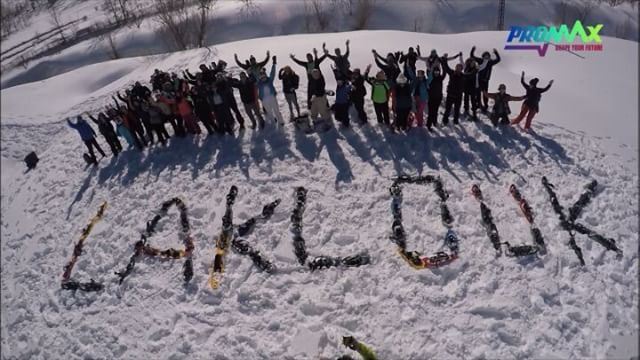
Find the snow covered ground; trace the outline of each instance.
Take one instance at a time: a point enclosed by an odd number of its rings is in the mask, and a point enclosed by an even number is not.
[[[302,135],[289,126],[222,137],[172,139],[168,147],[126,152],[116,159],[104,158],[96,168],[84,169],[80,138],[61,122],[64,117],[101,108],[113,92],[137,80],[146,81],[154,68],[177,70],[215,59],[206,49],[93,64],[37,83],[25,84],[2,90],[2,202],[2,356],[8,358],[98,358],[331,359],[349,351],[340,344],[341,336],[351,334],[373,347],[381,359],[462,358],[637,358],[638,306],[637,69],[626,64],[637,63],[637,43],[604,37],[605,52],[586,54],[586,60],[552,50],[544,59],[530,53],[502,52],[503,60],[494,70],[491,89],[503,81],[512,95],[521,95],[520,71],[540,78],[542,85],[554,78],[553,88],[543,96],[533,133],[494,128],[486,121],[437,130],[434,135],[418,129],[406,135],[392,134],[375,126],[333,130],[321,135]],[[437,270],[413,271],[398,255],[388,238],[391,222],[389,187],[392,177],[402,173],[440,175],[451,197],[448,201],[461,242],[460,260]],[[352,66],[363,68],[371,61],[371,46],[382,53],[418,44],[452,54],[477,44],[479,50],[501,48],[507,33],[487,32],[437,36],[387,30],[252,39],[217,46],[216,55],[230,62],[235,51],[242,59],[253,53],[260,58],[268,48],[278,57],[278,67],[290,64],[289,53],[302,57],[312,46],[334,48],[352,39]],[[194,278],[187,287],[182,287],[182,261],[143,259],[121,287],[112,271],[123,269],[144,226],[165,199],[180,195],[187,203],[195,243]],[[257,270],[247,258],[230,252],[221,289],[211,292],[206,283],[228,189],[235,184],[240,188],[233,215],[237,224],[255,214],[270,200],[283,199],[273,218],[247,239],[277,264],[280,272],[270,276]],[[512,243],[531,243],[528,226],[508,192],[508,185],[516,183],[533,208],[550,253],[544,257],[520,261],[496,257],[481,225],[479,206],[469,193],[472,183],[480,183],[502,237]],[[600,190],[580,220],[598,232],[616,239],[625,252],[621,260],[584,236],[575,237],[588,265],[580,267],[539,180],[543,174],[556,185],[560,202],[568,209],[591,179],[599,180]],[[352,269],[332,269],[311,273],[295,263],[289,230],[294,186],[309,188],[304,233],[310,255],[346,255],[367,250],[374,264]],[[430,254],[441,248],[444,232],[434,191],[407,184],[403,210],[409,247]],[[109,202],[104,219],[93,229],[73,277],[103,281],[107,288],[99,294],[71,293],[59,289],[60,276],[83,226],[105,200]],[[178,213],[172,210],[150,242],[161,247],[178,246]],[[24,173],[21,158],[35,148],[42,160],[35,171]],[[322,67],[331,89],[334,84],[327,61]]]

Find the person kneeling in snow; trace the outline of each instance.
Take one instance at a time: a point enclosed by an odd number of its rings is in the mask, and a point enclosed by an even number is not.
[[[508,117],[511,112],[508,103],[511,101],[521,101],[525,99],[525,96],[517,96],[519,97],[512,96],[506,93],[506,85],[500,83],[497,93],[487,93],[485,90],[482,94],[486,97],[494,100],[493,113],[489,116],[491,121],[495,127],[499,124],[509,124],[509,120]]]
[[[517,124],[526,116],[526,120],[524,128],[528,130],[535,115],[539,110],[539,103],[541,98],[541,94],[549,90],[554,81],[552,79],[545,88],[538,88],[537,85],[539,81],[538,77],[530,80],[528,86],[524,80],[525,73],[523,70],[521,77],[521,83],[526,91],[525,100],[522,106],[520,114],[515,119],[511,120],[511,125]]]
[[[79,115],[75,124],[71,122],[70,118],[67,119],[68,126],[76,130],[79,134],[84,143],[87,147],[89,151],[91,158],[95,164],[98,163],[93,149],[94,146],[98,151],[104,158],[106,155],[101,148],[95,139],[96,134],[92,127]]]
[[[277,93],[273,83],[275,77],[276,65],[276,56],[273,56],[273,61],[270,73],[268,77],[265,69],[261,69],[257,84],[260,99],[266,111],[267,117],[273,118],[275,122],[284,125],[284,121],[280,111],[276,96]]]

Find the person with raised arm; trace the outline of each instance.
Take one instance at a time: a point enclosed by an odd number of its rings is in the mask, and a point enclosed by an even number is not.
[[[276,90],[273,84],[275,78],[276,68],[276,56],[273,56],[272,60],[273,60],[271,69],[268,76],[265,69],[261,70],[259,75],[257,84],[259,97],[266,111],[267,118],[272,118],[276,124],[284,125],[284,121],[280,111],[276,96],[277,94]]]
[[[297,64],[305,68],[306,71],[308,84],[311,82],[312,76],[312,71],[315,69],[320,70],[320,64],[329,56],[326,53],[319,58],[318,59],[318,54],[317,49],[313,48],[313,56],[311,53],[307,53],[306,56],[307,62],[296,59],[294,55],[290,53],[290,58]],[[309,86],[307,88],[307,108],[310,109],[311,107],[311,99],[312,95]],[[325,45],[323,42],[323,48]]]
[[[237,65],[247,72],[251,74],[256,78],[258,78],[261,71],[268,62],[270,57],[270,51],[267,51],[265,59],[261,62],[257,62],[255,57],[252,54],[243,64],[239,60],[237,54],[234,54],[234,59]]]
[[[335,55],[331,55],[326,48],[325,43],[323,43],[323,50],[324,54],[334,61],[334,64],[337,72],[342,79],[348,79],[350,72],[350,63],[348,59],[350,52],[349,43],[351,42],[348,40],[346,40],[346,51],[343,56],[343,54],[341,54],[341,50],[339,48],[335,48]]]
[[[389,114],[389,100],[391,87],[387,81],[385,72],[381,70],[376,74],[375,78],[366,77],[366,82],[370,84],[372,88],[371,93],[371,97],[376,115],[378,124],[384,124],[390,127]],[[369,63],[366,74],[368,75],[371,66]]]
[[[448,124],[450,112],[453,108],[453,124],[459,124],[459,119],[464,83],[462,52],[455,56],[459,58],[459,63],[455,65],[455,70],[452,70],[448,65],[448,58],[446,53],[441,57],[443,69],[449,77],[449,81],[447,87],[447,97],[445,103],[445,109],[442,121],[444,125]]]
[[[513,125],[517,124],[526,117],[526,120],[524,128],[526,130],[530,129],[532,121],[536,113],[539,113],[539,103],[541,99],[541,94],[549,90],[555,80],[551,80],[545,88],[538,88],[537,85],[540,79],[536,78],[531,79],[528,84],[524,81],[525,72],[522,70],[521,83],[526,91],[525,99],[522,105],[520,114],[515,119],[511,120],[511,124]]]
[[[498,92],[494,93],[489,93],[485,90],[482,95],[494,100],[494,104],[490,118],[494,126],[498,126],[498,124],[507,125],[510,123],[508,117],[511,112],[508,102],[513,101],[520,101],[524,100],[526,96],[512,96],[506,92],[506,85],[500,84],[498,87]]]
[[[487,112],[488,106],[488,97],[483,95],[488,92],[489,84],[493,66],[499,63],[501,60],[500,56],[498,52],[494,47],[493,52],[495,55],[495,59],[491,59],[491,54],[487,51],[483,52],[482,57],[476,57],[474,53],[476,48],[477,47],[473,46],[470,53],[470,57],[474,59],[477,63],[481,63],[487,60],[487,64],[485,68],[479,72],[479,77],[480,90],[483,94],[481,101],[482,101],[481,108],[482,112]]]
[[[295,106],[297,117],[300,117],[300,110],[297,98],[296,90],[299,85],[299,76],[292,70],[290,66],[285,66],[279,70],[278,74],[278,78],[282,81],[282,87],[285,98],[289,108],[290,116],[290,120],[293,121],[294,117],[294,113],[293,109]]]

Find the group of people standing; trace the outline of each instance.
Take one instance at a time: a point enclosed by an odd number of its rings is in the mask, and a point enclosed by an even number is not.
[[[497,92],[488,92],[493,67],[501,61],[498,50],[484,52],[481,57],[475,56],[475,46],[471,49],[469,57],[463,61],[462,51],[452,57],[445,53],[440,57],[434,49],[425,58],[418,47],[381,56],[376,50],[372,50],[374,61],[379,70],[371,77],[371,63],[362,72],[360,68],[350,68],[350,43],[347,39],[345,53],[337,47],[332,55],[323,43],[321,56],[315,48],[302,61],[290,54],[291,61],[303,68],[307,78],[307,114],[301,112],[297,92],[300,82],[298,74],[289,66],[281,67],[277,73],[288,108],[290,120],[305,118],[314,123],[331,121],[332,116],[345,127],[350,126],[352,105],[361,125],[369,122],[364,106],[368,83],[377,123],[389,126],[392,131],[408,131],[413,125],[431,130],[438,125],[440,107],[444,101],[444,112],[439,120],[446,126],[451,115],[455,124],[459,124],[461,106],[468,120],[477,121],[477,111],[488,114],[489,99],[493,99],[494,104],[489,117],[493,124],[516,124],[526,118],[525,129],[530,128],[532,119],[538,111],[541,94],[549,89],[553,80],[544,88],[537,88],[538,78],[525,82],[523,71],[521,81],[526,93],[521,96],[508,95],[505,84],[499,84]],[[150,79],[151,89],[137,81],[123,96],[119,92],[113,98],[113,105],[98,113],[96,117],[86,114],[98,127],[114,156],[123,150],[120,137],[131,147],[141,149],[156,142],[163,144],[171,137],[165,125],[170,124],[174,136],[182,137],[202,132],[200,122],[209,134],[233,134],[236,122],[240,131],[245,130],[245,115],[249,120],[247,127],[263,129],[267,120],[283,126],[285,121],[280,110],[275,82],[277,58],[268,51],[263,61],[257,61],[253,55],[243,62],[234,54],[234,61],[242,70],[236,78],[227,69],[227,63],[222,60],[199,66],[199,71],[193,74],[187,69],[178,74],[155,70]],[[105,154],[95,139],[96,133],[81,114],[74,123],[67,119],[69,125],[78,131],[89,151],[88,158],[96,162],[94,147],[104,158]],[[337,84],[335,90],[327,90],[320,64],[330,58],[332,72]],[[510,101],[524,101],[520,114],[510,122]],[[244,111],[243,115],[236,100],[235,89],[239,92]],[[328,96],[336,95],[333,104],[329,105]],[[444,79],[449,76],[444,99]],[[457,63],[451,68],[448,63],[457,59]],[[419,68],[419,61],[424,62],[425,68]],[[267,71],[269,59],[272,65]]]

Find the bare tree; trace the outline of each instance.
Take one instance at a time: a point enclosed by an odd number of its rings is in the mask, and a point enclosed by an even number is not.
[[[317,31],[324,31],[328,28],[330,21],[330,12],[329,12],[325,2],[322,0],[305,0],[305,4],[306,26],[308,31],[312,29],[311,23],[315,22],[317,26]]]
[[[113,32],[108,32],[106,36],[109,44],[110,54],[111,58],[113,59],[117,59],[121,58],[121,56],[117,49],[113,34]]]
[[[197,44],[198,47],[205,47],[205,39],[207,28],[208,21],[208,17],[210,10],[214,7],[217,0],[197,0],[200,17],[198,29]]]
[[[59,35],[63,43],[67,41],[62,30],[60,15],[59,14],[54,3],[48,8],[48,12],[51,17],[51,19],[53,23],[58,31],[58,35]]]
[[[255,14],[259,13],[260,9],[259,5],[254,1],[256,0],[236,0],[241,3],[240,7],[238,11],[241,17],[248,17],[254,14]]]
[[[208,28],[210,12],[218,0],[195,0],[196,9],[191,8],[193,1],[183,0],[157,0],[155,5],[158,12],[156,19],[161,25],[161,29],[171,40],[172,47],[178,50],[184,50],[195,46],[200,47],[205,46],[205,38]]]
[[[577,3],[576,10],[576,16],[577,20],[579,20],[583,23],[585,23],[587,19],[593,10],[598,4],[593,2],[588,1],[585,1]]]
[[[355,1],[355,17],[354,30],[361,30],[366,29],[369,22],[371,18],[373,11],[373,6],[376,0],[349,0],[349,8],[350,14],[353,14],[352,8]]]

